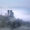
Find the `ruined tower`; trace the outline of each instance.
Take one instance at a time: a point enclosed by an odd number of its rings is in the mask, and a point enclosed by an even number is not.
[[[13,14],[12,10],[8,10],[8,14],[10,17],[14,17],[14,12]]]

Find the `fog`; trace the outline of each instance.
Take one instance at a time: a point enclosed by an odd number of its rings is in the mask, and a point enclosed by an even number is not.
[[[30,21],[30,9],[24,8],[14,8],[10,9],[10,7],[9,10],[12,10],[14,12],[14,16],[17,18],[23,19],[25,21]],[[7,11],[9,9],[1,9],[3,10],[0,9],[1,10],[0,13],[0,14],[5,15],[6,14],[7,16]]]

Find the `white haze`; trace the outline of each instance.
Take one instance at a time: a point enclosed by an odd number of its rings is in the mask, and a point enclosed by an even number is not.
[[[30,21],[30,14],[27,14],[27,10],[26,12],[25,9],[12,9],[14,13],[14,16],[17,18],[23,19],[25,21]],[[2,9],[4,10],[0,11],[0,15],[2,11],[2,15],[5,15],[5,12],[7,16],[7,9]]]

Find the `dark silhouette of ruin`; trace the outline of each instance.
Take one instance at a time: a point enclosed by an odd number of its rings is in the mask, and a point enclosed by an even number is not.
[[[10,17],[14,17],[14,12],[13,14],[12,10],[8,10],[8,14]]]
[[[20,22],[16,22],[19,20],[16,21],[16,19],[11,19],[16,17],[14,17],[14,12],[13,14],[12,10],[8,10],[9,21],[10,20],[12,20],[10,19],[15,20],[14,22],[10,21],[6,24],[10,25],[11,29],[12,27],[13,29],[18,27],[21,26]]]

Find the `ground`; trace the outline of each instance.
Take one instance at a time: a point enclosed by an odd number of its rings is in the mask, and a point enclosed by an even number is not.
[[[30,30],[30,27],[22,26],[14,29],[12,30]],[[0,28],[0,30],[11,30],[11,28],[10,28],[4,27],[6,28]]]

